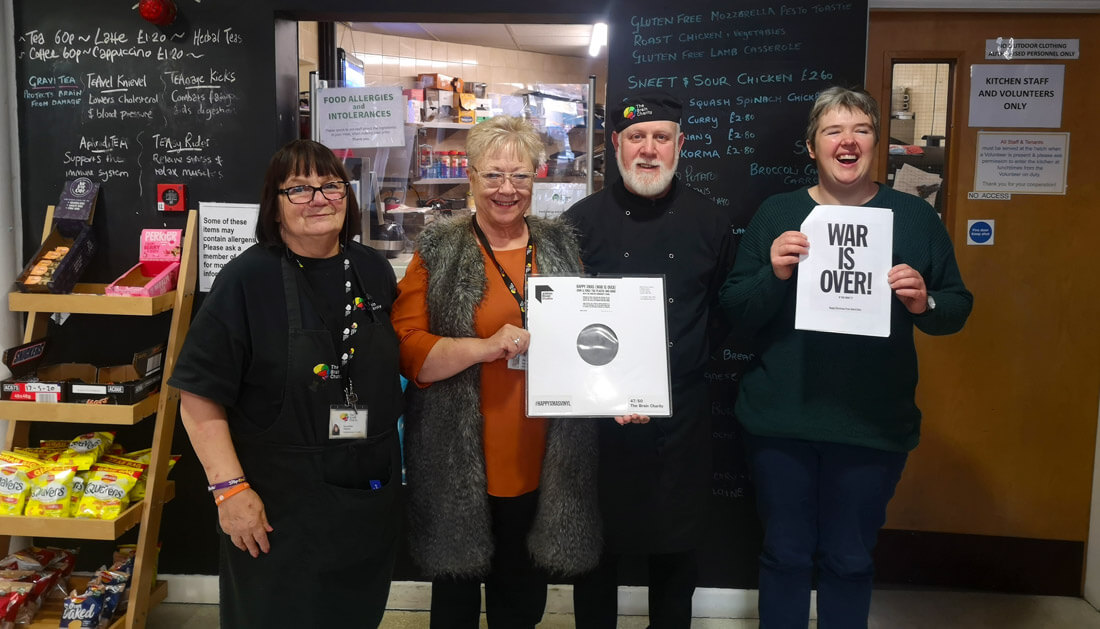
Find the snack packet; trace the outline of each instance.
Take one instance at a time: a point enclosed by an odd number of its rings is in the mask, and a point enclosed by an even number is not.
[[[67,449],[58,456],[58,463],[74,465],[81,471],[87,470],[103,455],[113,442],[116,433],[112,431],[86,433],[75,438],[69,443]]]
[[[7,455],[7,453],[0,453],[0,515],[22,515],[31,486],[27,473],[38,466],[20,457]]]
[[[147,476],[143,475],[130,493],[130,500],[133,502],[144,499],[146,494],[146,486]],[[167,473],[171,473],[175,465],[181,457],[181,455],[175,454],[169,457],[167,465]],[[136,459],[143,463],[148,464],[151,459],[151,451],[147,450]],[[127,453],[126,458],[132,458],[135,453]]]
[[[31,485],[30,493],[25,507],[25,515],[41,517],[68,517],[70,513],[70,503],[69,496],[77,466],[69,465],[45,465],[30,471],[27,475]]]
[[[113,519],[119,516],[129,503],[127,495],[142,474],[143,470],[117,465],[97,464],[93,466],[75,516],[79,518],[106,519]]]
[[[91,471],[77,472],[74,476],[70,494],[69,517],[75,517],[78,510],[80,500],[83,496],[86,484],[92,472]]]
[[[60,626],[71,629],[96,629],[99,625],[99,620],[102,612],[104,589],[91,584],[83,594],[79,595],[74,591],[64,600]]]

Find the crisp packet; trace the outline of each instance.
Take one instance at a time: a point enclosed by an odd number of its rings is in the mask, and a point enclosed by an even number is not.
[[[45,462],[56,462],[57,458],[66,448],[27,447],[14,447],[13,452],[36,458],[40,461]]]
[[[28,472],[34,469],[38,466],[20,458],[22,457],[8,456],[4,453],[0,453],[0,515],[22,515],[31,484],[27,476]]]
[[[90,585],[84,593],[78,596],[74,590],[64,601],[60,626],[70,629],[95,629],[99,626],[99,622],[102,611],[104,593],[103,588]]]
[[[84,493],[74,516],[79,518],[112,519],[118,517],[128,504],[127,495],[142,474],[142,470],[114,465],[96,464],[85,486]]]
[[[74,477],[70,493],[69,516],[75,517],[78,510],[80,500],[83,496],[88,479],[91,475],[91,471],[77,472]]]
[[[70,506],[69,495],[76,470],[76,466],[70,465],[46,465],[28,472],[28,478],[31,483],[30,493],[25,509],[25,515],[29,516],[62,518],[69,516]]]
[[[136,485],[131,491],[129,497],[132,502],[143,500],[146,494],[146,489],[147,475],[143,475]],[[171,472],[175,465],[182,455],[174,454],[169,456],[167,467],[167,473]],[[147,464],[151,457],[151,455],[148,451],[137,460]],[[126,457],[132,457],[134,453],[128,453]]]
[[[106,451],[112,444],[116,433],[112,431],[87,433],[74,438],[69,444],[67,449],[58,457],[58,463],[74,465],[81,471],[88,470]]]

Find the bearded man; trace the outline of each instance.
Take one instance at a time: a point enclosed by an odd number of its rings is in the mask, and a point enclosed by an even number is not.
[[[689,627],[698,570],[696,548],[702,538],[711,477],[710,413],[703,373],[708,357],[708,330],[712,319],[720,319],[716,296],[732,264],[731,217],[675,175],[685,137],[680,128],[682,105],[676,97],[662,91],[631,94],[608,111],[607,122],[613,125],[612,142],[621,179],[577,203],[562,216],[576,228],[587,274],[663,275],[665,279],[673,416],[650,420],[642,415],[598,420],[600,441],[599,495],[606,548],[599,567],[573,585],[577,629],[616,627],[618,566],[623,555],[645,555],[648,565],[650,627]]]

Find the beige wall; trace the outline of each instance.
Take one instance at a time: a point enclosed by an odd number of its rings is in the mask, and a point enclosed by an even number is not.
[[[899,90],[908,89],[909,98],[909,110],[914,116],[914,144],[925,146],[926,142],[920,138],[925,135],[945,135],[948,85],[949,75],[946,64],[921,63],[919,64],[905,64],[896,67],[893,74],[893,95],[896,102]],[[884,117],[891,112],[883,111]]]
[[[920,366],[918,402],[924,413],[922,442],[911,458],[888,514],[889,528],[1078,541],[1087,539],[1100,381],[1100,294],[1100,259],[1094,252],[1100,228],[1099,126],[1096,107],[1096,77],[1100,72],[1100,14],[1015,14],[921,13],[873,11],[869,27],[868,88],[882,102],[889,102],[889,58],[893,55],[917,57],[955,56],[958,60],[948,153],[947,221],[964,279],[975,296],[974,310],[964,332],[948,337],[917,336]],[[1065,84],[1061,129],[997,129],[1006,132],[1054,131],[1069,132],[1068,189],[1066,195],[1014,195],[1010,201],[968,201],[967,194],[973,187],[978,129],[967,126],[971,64],[1004,63],[984,60],[984,41],[1001,36],[1021,38],[1080,38],[1080,60],[1026,62],[1065,64]],[[967,220],[995,219],[995,246],[966,246]],[[885,169],[880,155],[880,181]]]
[[[606,62],[586,57],[567,57],[479,46],[432,41],[354,31],[339,23],[337,27],[337,45],[356,54],[365,64],[366,81],[368,85],[399,85],[403,87],[414,87],[417,75],[423,73],[438,73],[461,78],[465,81],[487,83],[487,92],[510,94],[538,83],[587,83],[589,74],[597,75],[596,102],[603,102],[607,70]],[[317,68],[316,23],[300,22],[299,30],[300,86],[308,90],[308,72]]]

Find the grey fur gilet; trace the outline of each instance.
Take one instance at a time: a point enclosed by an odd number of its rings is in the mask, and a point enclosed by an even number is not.
[[[489,572],[493,549],[482,436],[483,418],[480,411],[480,365],[476,365],[423,389],[410,384],[407,395],[405,444],[410,520],[409,540],[412,557],[429,576],[480,577]],[[550,419],[535,521],[526,542],[534,562],[558,577],[582,573],[595,568],[603,545],[596,492],[598,452],[596,425],[590,420]],[[433,222],[419,237],[418,251],[429,274],[427,297],[431,333],[449,337],[474,337],[474,311],[486,292],[487,279],[482,256],[468,217]],[[527,218],[535,246],[536,269],[542,274],[580,274],[580,255],[571,228],[561,222]]]

